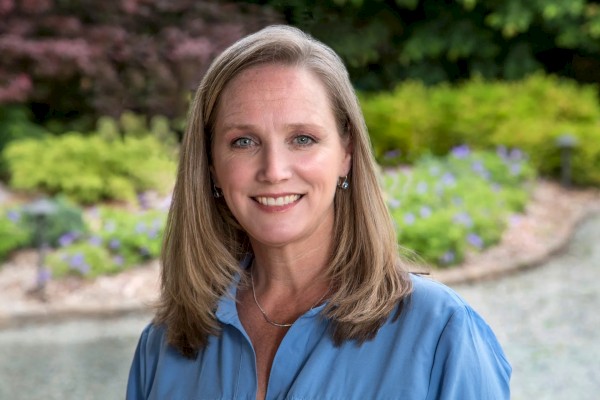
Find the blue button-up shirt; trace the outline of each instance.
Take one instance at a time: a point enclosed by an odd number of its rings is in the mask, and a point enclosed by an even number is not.
[[[433,399],[472,400],[509,399],[509,383],[511,368],[493,332],[477,313],[449,288],[425,278],[413,276],[414,291],[397,319],[390,318],[380,329],[375,338],[360,345],[349,340],[336,348],[328,331],[329,322],[320,315],[323,305],[310,310],[296,321],[286,334],[279,347],[273,361],[266,395],[266,399],[340,400],[365,399]],[[229,296],[223,296],[216,314],[222,325],[222,335],[209,337],[208,345],[193,360],[183,357],[167,343],[164,327],[149,325],[142,333],[131,368],[127,392],[127,400],[142,399],[255,399],[257,380],[254,349],[239,319],[234,299],[236,290],[235,284]]]

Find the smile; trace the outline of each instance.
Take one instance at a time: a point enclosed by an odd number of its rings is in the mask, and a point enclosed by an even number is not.
[[[259,196],[254,198],[257,202],[265,206],[283,206],[291,204],[295,202],[300,199],[301,195],[296,194],[294,195],[289,195],[278,197],[271,197]]]

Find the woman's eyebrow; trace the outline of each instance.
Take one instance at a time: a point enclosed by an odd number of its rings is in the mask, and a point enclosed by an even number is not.
[[[298,129],[300,130],[304,129],[313,130],[322,130],[323,128],[321,125],[312,123],[290,123],[292,124],[287,124],[286,123],[285,128],[289,130],[294,130]]]
[[[225,132],[233,130],[250,130],[254,129],[254,126],[250,124],[242,124],[233,123],[229,124],[224,124],[221,129]]]

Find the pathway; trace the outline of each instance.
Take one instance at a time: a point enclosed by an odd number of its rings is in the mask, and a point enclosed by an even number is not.
[[[528,399],[545,400],[598,399],[600,391],[600,346],[598,331],[600,327],[600,291],[600,213],[581,225],[567,251],[538,268],[494,281],[472,285],[460,285],[453,287],[473,305],[494,329],[513,366],[513,400],[524,400]]]

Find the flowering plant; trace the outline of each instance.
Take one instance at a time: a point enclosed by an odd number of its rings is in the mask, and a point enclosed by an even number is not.
[[[399,244],[404,248],[415,252],[418,257],[431,264],[445,266],[461,262],[467,251],[479,251],[497,242],[500,238],[510,214],[522,211],[528,198],[528,184],[534,176],[533,169],[529,165],[526,157],[520,150],[500,148],[495,152],[475,152],[466,146],[459,146],[445,157],[424,157],[417,161],[412,169],[387,170],[383,175],[383,184],[388,204],[396,226]]]
[[[11,252],[30,243],[32,239],[32,234],[30,230],[26,228],[23,222],[23,217],[21,211],[17,209],[9,209],[5,210],[0,210],[0,260],[3,260]]]
[[[59,239],[60,248],[49,257],[48,264],[51,269],[52,276],[76,275],[90,277],[118,272],[159,256],[160,252],[166,215],[165,211],[151,210],[136,212],[121,209],[104,208],[94,210],[86,215],[90,234],[82,235],[75,232],[68,232]]]

